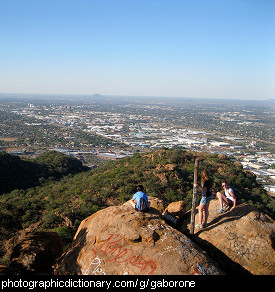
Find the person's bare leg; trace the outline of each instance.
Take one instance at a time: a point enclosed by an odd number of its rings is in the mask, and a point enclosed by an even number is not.
[[[208,203],[205,207],[205,208],[204,212],[205,210],[204,215],[204,225],[208,224],[207,223],[207,222],[209,215],[209,205]]]
[[[218,192],[217,193],[217,197],[218,197],[221,208],[222,210],[223,206],[223,202],[226,202],[225,197],[222,193]]]
[[[135,210],[136,206],[136,205],[134,201],[132,200],[130,200],[131,207],[132,206]]]
[[[203,213],[203,209],[201,204],[198,209],[199,209],[199,224],[202,225]]]

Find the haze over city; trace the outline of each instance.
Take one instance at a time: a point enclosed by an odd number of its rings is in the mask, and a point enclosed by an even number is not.
[[[107,0],[50,0],[46,1],[34,0],[0,0],[0,93],[78,94],[93,94],[98,93],[104,95],[221,98],[266,100],[275,98],[275,85],[272,81],[275,71],[275,34],[275,2],[267,0],[232,0],[228,1],[200,0],[189,1],[183,0],[119,0],[115,1]]]

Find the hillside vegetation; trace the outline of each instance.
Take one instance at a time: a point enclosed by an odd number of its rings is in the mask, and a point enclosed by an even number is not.
[[[27,189],[27,188],[40,185],[50,180],[56,180],[69,174],[75,174],[89,169],[83,166],[81,162],[74,158],[55,151],[51,151],[43,153],[33,160],[27,159],[21,159],[20,157],[12,155],[2,151],[0,154],[0,195],[11,191],[15,189]]]
[[[257,182],[253,173],[244,171],[241,164],[233,161],[225,156],[198,153],[180,150],[160,150],[149,154],[139,154],[116,161],[111,161],[91,171],[82,171],[87,169],[81,167],[77,170],[69,166],[78,163],[74,160],[73,164],[65,163],[67,156],[62,159],[55,153],[44,154],[33,161],[37,168],[37,172],[32,174],[35,182],[32,188],[20,189],[14,183],[14,190],[0,196],[1,209],[0,214],[0,237],[7,240],[18,230],[27,227],[33,223],[40,221],[40,229],[53,229],[59,233],[64,241],[68,243],[82,220],[95,212],[110,205],[118,205],[130,199],[136,191],[137,184],[144,184],[148,195],[160,198],[167,204],[173,201],[184,200],[188,208],[191,208],[193,184],[194,161],[200,154],[199,173],[198,179],[200,183],[200,171],[206,168],[213,183],[213,192],[221,190],[221,182],[226,179],[230,186],[234,188],[239,201],[247,201],[274,218],[275,208],[274,200],[270,199],[263,188]],[[49,181],[41,186],[37,183],[55,173],[56,176],[63,174],[68,176],[57,181]],[[12,168],[23,163],[29,163],[16,158],[16,164],[11,163]],[[1,158],[8,158],[2,154]],[[16,182],[16,175],[12,177]]]

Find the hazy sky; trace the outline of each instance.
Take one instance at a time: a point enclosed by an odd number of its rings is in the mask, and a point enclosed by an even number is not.
[[[0,0],[0,92],[23,93],[48,93],[87,94],[148,96],[265,99],[275,98],[275,0],[116,0]]]

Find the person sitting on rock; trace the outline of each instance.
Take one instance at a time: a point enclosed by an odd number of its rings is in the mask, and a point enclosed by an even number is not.
[[[141,185],[140,184],[137,188],[137,192],[135,193],[133,197],[130,201],[131,204],[135,210],[143,212],[144,211],[148,210],[150,207],[150,202],[148,201],[148,197],[146,193],[145,192],[144,187]]]
[[[224,206],[224,204],[231,207],[230,211],[234,210],[236,206],[236,202],[237,200],[233,190],[226,182],[222,182],[222,186],[224,189],[224,194],[220,192],[217,192],[217,197],[219,200],[221,208],[218,212],[218,213],[222,213],[226,212],[226,206]]]

